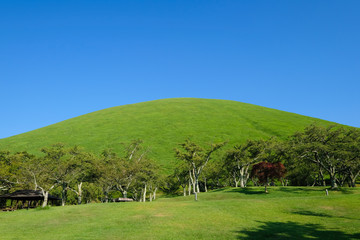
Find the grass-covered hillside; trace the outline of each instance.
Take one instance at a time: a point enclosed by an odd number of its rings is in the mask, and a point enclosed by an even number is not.
[[[133,139],[143,139],[145,145],[151,148],[150,156],[165,167],[169,169],[174,158],[174,148],[188,137],[203,143],[208,143],[216,141],[229,141],[228,146],[243,142],[247,139],[256,139],[273,136],[283,138],[297,131],[314,122],[322,124],[330,124],[329,122],[300,115],[234,101],[187,98],[179,98],[175,99],[168,99],[146,102],[115,107],[87,114],[39,129],[4,139],[0,139],[0,150],[20,151],[25,150],[37,154],[42,147],[56,143],[61,142],[71,145],[79,145],[90,151],[99,153],[107,147],[116,150],[121,142],[128,142]]]
[[[336,240],[360,238],[360,220],[359,215],[360,209],[359,202],[360,192],[357,188],[330,191],[329,196],[325,196],[325,189],[321,187],[269,187],[269,194],[264,194],[264,187],[243,189],[229,188],[199,194],[199,201],[195,202],[193,196],[169,198],[162,198],[153,202],[111,203],[98,203],[74,206],[54,207],[44,210],[33,209],[10,212],[0,212],[0,238],[5,240],[10,239],[103,239],[245,239],[331,239]]]

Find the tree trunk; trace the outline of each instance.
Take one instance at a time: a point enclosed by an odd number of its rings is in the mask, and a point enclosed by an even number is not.
[[[108,193],[109,195],[108,189],[105,189],[104,193],[105,197],[105,203],[108,203],[109,199]]]
[[[125,190],[122,191],[123,198],[127,198],[127,191]]]
[[[205,192],[207,192],[207,186],[206,177],[204,177],[204,184]]]
[[[235,186],[237,189],[238,185],[239,182],[236,177],[236,173],[237,172],[233,171],[233,178],[235,185]],[[231,185],[230,184],[230,186],[231,186]]]
[[[195,201],[199,200],[198,199],[197,195],[198,193],[198,191],[193,192],[195,193]],[[198,186],[198,180],[196,177],[195,182],[196,180],[196,186]]]
[[[244,177],[242,174],[240,177],[240,187],[243,188],[245,187],[244,181]]]
[[[191,181],[189,180],[188,193],[189,197],[191,194]]]
[[[265,193],[268,193],[267,187],[269,184],[269,178],[267,178],[267,180],[264,185],[265,185]]]
[[[359,175],[360,175],[360,171],[358,171],[358,172],[354,174],[355,173],[351,172],[350,171],[349,176],[348,178],[350,182],[350,186],[353,187],[357,186],[356,185],[356,180]]]
[[[193,187],[192,185],[193,191],[194,194],[196,191],[196,182],[194,170],[193,171],[194,175],[192,176],[190,172],[190,176],[192,183]]]
[[[80,182],[78,185],[78,205],[80,205],[82,201],[82,184],[84,183]]]
[[[311,187],[314,187],[316,184],[316,179],[314,179],[314,181]]]
[[[245,170],[243,167],[241,168],[239,174],[240,172],[240,187],[243,188],[245,187],[244,180],[244,170]]]
[[[47,191],[43,191],[44,200],[42,206],[42,208],[46,207],[48,202],[48,196],[49,192]]]
[[[143,202],[143,194],[144,190],[142,187],[141,192],[139,198],[139,202]]]
[[[330,168],[330,172],[328,173],[330,173],[330,177],[331,187],[333,189],[338,187],[337,184],[336,173],[335,168]]]
[[[352,187],[356,187],[356,180],[355,179],[351,181],[351,183]]]
[[[146,194],[147,190],[147,186],[145,183],[143,194],[143,202],[146,202]]]
[[[187,186],[183,187],[183,196],[186,196],[186,187]]]
[[[330,175],[331,187],[333,189],[339,187],[337,185],[336,178],[335,177]]]
[[[248,171],[250,165],[247,165],[245,169],[245,173],[244,176],[245,174],[244,186],[247,187],[248,179],[249,181],[250,173]]]
[[[133,192],[133,197],[136,202],[138,199],[138,193],[136,189],[134,189]]]
[[[321,167],[319,167],[319,177],[321,180],[323,186],[326,187],[326,183],[324,177],[323,172]]]
[[[68,184],[64,183],[62,185],[62,206],[65,206],[66,205],[67,193],[67,185]]]
[[[156,186],[155,189],[153,192],[153,200],[156,200],[156,196],[157,188]]]

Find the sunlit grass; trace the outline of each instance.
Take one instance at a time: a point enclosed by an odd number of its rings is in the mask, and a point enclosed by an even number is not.
[[[185,98],[168,99],[115,107],[91,113],[30,132],[4,139],[0,139],[0,150],[22,151],[26,150],[32,153],[39,154],[42,147],[61,142],[71,145],[79,145],[90,151],[99,154],[106,148],[111,148],[118,152],[121,142],[128,142],[134,139],[144,139],[144,145],[149,148],[149,156],[162,165],[165,171],[172,169],[174,158],[174,148],[188,137],[200,143],[204,144],[219,141],[228,141],[226,148],[241,143],[248,139],[268,138],[274,136],[284,138],[293,133],[304,129],[304,127],[314,122],[327,125],[332,123],[321,120],[286,112],[234,101]]]
[[[359,205],[360,189],[352,189],[345,191],[331,191],[329,196],[325,196],[324,188],[272,187],[269,194],[263,194],[263,188],[254,187],[246,190],[232,188],[222,189],[199,195],[199,201],[195,202],[192,196],[168,198],[162,198],[154,202],[140,203],[124,203],[92,204],[76,206],[54,207],[44,211],[26,210],[0,213],[0,225],[1,239],[150,239],[283,239],[303,239],[307,237],[325,239],[349,239],[359,237],[360,231]]]

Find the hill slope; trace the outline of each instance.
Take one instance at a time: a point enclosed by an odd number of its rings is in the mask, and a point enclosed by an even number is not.
[[[59,142],[81,146],[88,150],[99,153],[106,148],[118,149],[121,142],[127,142],[133,139],[143,139],[145,145],[150,146],[151,150],[150,156],[155,159],[167,169],[171,168],[171,163],[174,157],[173,148],[190,136],[194,140],[206,143],[217,141],[228,141],[230,146],[250,138],[255,139],[264,138],[272,136],[283,138],[297,131],[314,122],[327,125],[332,123],[300,115],[239,102],[234,101],[186,98],[176,98],[152,101],[115,107],[87,114],[39,129],[4,139],[0,139],[0,150],[7,150],[16,151],[25,150],[37,154],[41,148]]]

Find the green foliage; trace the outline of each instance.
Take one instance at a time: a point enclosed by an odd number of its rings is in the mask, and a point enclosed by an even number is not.
[[[319,174],[322,175],[322,171],[324,171],[329,175],[332,188],[336,188],[338,184],[342,185],[344,180],[355,175],[352,185],[355,185],[354,181],[360,173],[360,160],[358,156],[359,150],[359,140],[360,130],[353,128],[345,128],[337,126],[324,127],[313,124],[305,128],[304,132],[299,132],[292,136],[290,142],[293,158],[299,162],[304,161],[315,165],[319,170]]]
[[[109,149],[103,151],[102,156],[97,162],[96,167],[98,171],[98,176],[97,183],[102,188],[103,194],[103,201],[108,202],[110,190],[114,189],[121,192],[126,199],[129,191],[131,191],[132,197],[137,200],[138,198],[138,193],[149,187],[149,191],[156,191],[161,181],[159,174],[159,168],[157,163],[147,157],[148,149],[143,149],[142,144],[142,140],[134,140],[128,144],[122,144],[122,150],[121,154],[118,154]]]
[[[252,140],[248,140],[247,142],[241,145],[237,145],[226,153],[225,158],[224,164],[223,168],[225,168],[235,183],[235,187],[237,187],[240,181],[240,187],[245,187],[249,178],[249,168],[255,163],[260,161],[260,159],[264,153],[265,146],[266,142],[262,140],[258,140],[256,141]]]
[[[19,170],[20,166],[21,163],[15,158],[11,155],[9,151],[0,151],[0,190],[5,191],[6,191],[10,189],[16,184],[19,182],[16,174]]]
[[[211,154],[225,145],[225,143],[223,142],[210,144],[210,148],[206,149],[188,139],[183,143],[179,144],[182,148],[184,150],[181,150],[176,148],[175,151],[175,155],[177,159],[184,161],[189,165],[192,167],[199,168],[204,165],[209,161]]]
[[[202,173],[209,161],[213,153],[218,150],[225,145],[225,142],[215,143],[210,144],[210,146],[206,149],[188,139],[183,143],[179,144],[182,149],[175,149],[175,155],[177,159],[185,163],[184,167],[189,173],[189,177],[191,182],[193,186],[193,191],[195,195],[195,200],[198,200],[197,193],[200,192],[199,178],[204,175]],[[182,184],[186,184],[186,179],[180,179],[179,174],[177,176],[179,180]],[[186,174],[186,171],[182,171],[182,174]],[[206,184],[205,187],[206,190]]]
[[[48,205],[44,207],[36,207],[35,210],[38,211],[50,210],[51,208],[52,207]]]

